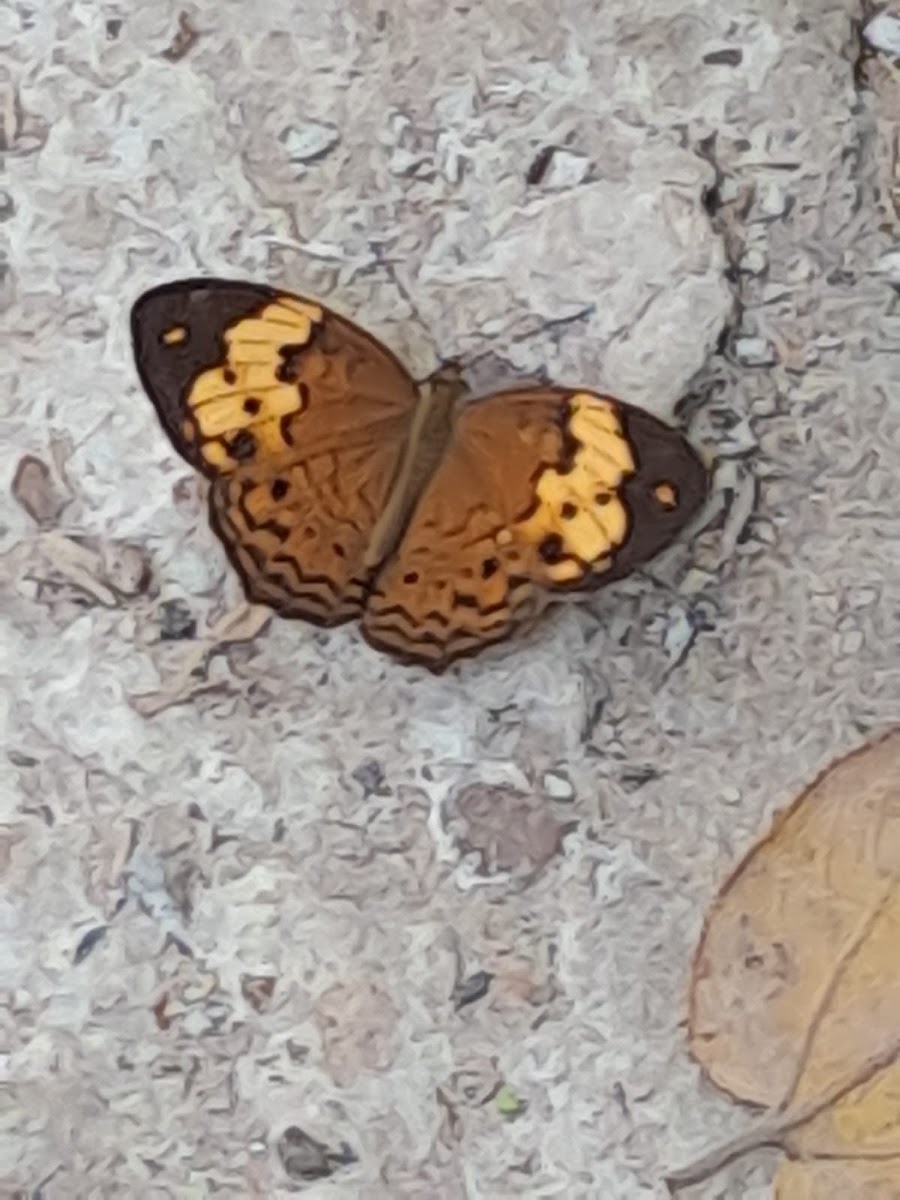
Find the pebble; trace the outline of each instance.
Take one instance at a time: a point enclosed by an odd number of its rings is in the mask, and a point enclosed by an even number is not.
[[[774,365],[778,360],[773,346],[766,338],[746,335],[736,338],[733,346],[734,356],[741,365],[758,367]]]
[[[784,191],[777,183],[769,183],[762,191],[759,201],[760,210],[765,216],[774,218],[783,215],[787,206],[787,199]]]
[[[874,588],[864,587],[853,593],[848,598],[848,603],[849,607],[855,609],[869,606],[877,601],[878,597],[878,593]]]
[[[671,616],[663,637],[663,647],[670,661],[675,663],[681,660],[693,642],[696,636],[696,631],[687,613],[682,610],[676,610]]]
[[[299,125],[289,126],[282,130],[279,139],[284,146],[291,162],[302,163],[313,161],[327,154],[339,142],[339,134],[336,127],[317,121],[309,121]]]
[[[863,632],[851,629],[841,634],[839,644],[840,650],[843,654],[852,655],[856,655],[862,650],[864,642]]]
[[[756,276],[761,274],[765,271],[767,264],[767,260],[765,255],[760,249],[752,248],[746,251],[741,258],[740,267],[743,272]]]
[[[542,778],[542,786],[546,795],[555,800],[568,801],[573,799],[575,793],[573,784],[563,770],[552,769],[545,772]]]
[[[149,562],[137,547],[120,544],[112,544],[104,548],[106,581],[113,590],[124,596],[131,597],[141,594],[146,591],[151,579],[151,570]]]
[[[900,56],[900,16],[892,14],[888,11],[883,11],[875,16],[864,28],[863,37],[874,48],[889,54]]]
[[[882,256],[879,261],[878,266],[879,273],[890,283],[894,285],[900,286],[900,251],[892,251]]]
[[[576,186],[585,180],[590,169],[590,160],[583,155],[560,149],[555,149],[541,183],[547,188],[561,190]]]

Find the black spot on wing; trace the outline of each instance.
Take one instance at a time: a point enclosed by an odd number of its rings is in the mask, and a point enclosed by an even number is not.
[[[231,458],[238,462],[247,461],[253,457],[257,448],[256,438],[247,430],[241,430],[237,435],[226,443],[226,448]]]
[[[551,533],[544,537],[537,547],[538,553],[544,562],[551,564],[559,562],[565,555],[564,545],[563,540],[559,534],[555,533]]]

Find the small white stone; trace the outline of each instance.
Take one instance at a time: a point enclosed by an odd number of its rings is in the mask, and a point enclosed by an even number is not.
[[[742,365],[751,366],[770,366],[776,364],[777,358],[773,345],[766,339],[761,337],[746,335],[737,338],[734,343],[734,355]]]
[[[282,131],[278,138],[285,147],[290,162],[301,163],[312,161],[322,156],[335,146],[339,140],[338,130],[333,126],[317,121],[309,121],[302,124],[289,126]]]
[[[107,580],[108,584],[117,592],[126,596],[136,596],[145,589],[149,576],[149,565],[142,554],[136,547],[125,545],[114,545],[106,548],[104,556]]]
[[[892,251],[882,256],[879,261],[878,266],[878,272],[888,280],[892,284],[900,285],[900,251]]]
[[[773,182],[768,184],[761,192],[759,202],[760,209],[766,217],[779,217],[785,212],[786,204],[786,199],[784,191],[778,184]]]
[[[590,168],[590,161],[583,155],[560,149],[555,149],[542,181],[543,186],[552,189],[566,189],[576,186],[585,180]]]
[[[458,142],[445,132],[438,134],[436,142],[436,154],[442,174],[450,183],[459,183],[464,175],[465,160]]]
[[[728,785],[721,789],[719,795],[722,802],[729,805],[737,805],[741,799],[741,792],[736,786]]]
[[[727,437],[723,439],[723,443],[727,443],[729,454],[741,454],[755,449],[758,444],[758,438],[748,418],[741,418],[728,432]],[[736,478],[739,479],[743,476],[738,472]]]
[[[876,49],[894,55],[900,55],[900,16],[884,11],[875,16],[866,26],[863,32],[864,39]]]
[[[863,635],[861,631],[856,629],[845,631],[841,636],[840,641],[840,649],[842,653],[849,655],[854,655],[859,653],[863,647],[864,641]]]
[[[721,184],[719,190],[722,206],[733,203],[741,196],[742,186],[736,178],[728,177]]]
[[[670,619],[663,637],[663,647],[670,661],[675,662],[679,661],[688,650],[696,635],[696,631],[686,612],[682,610],[676,610],[670,614]]]
[[[191,1037],[199,1037],[208,1032],[209,1026],[209,1022],[203,1010],[199,1008],[194,1008],[186,1013],[181,1023],[181,1028],[184,1033]]]
[[[849,607],[855,609],[867,607],[876,602],[878,598],[878,593],[874,588],[868,587],[864,587],[859,589],[848,597],[848,603]]]
[[[575,793],[573,785],[564,771],[557,769],[552,769],[545,772],[542,778],[542,786],[545,793],[552,799],[566,801],[573,799]]]
[[[753,275],[760,275],[766,269],[767,261],[765,254],[760,250],[755,248],[751,248],[746,251],[742,257],[740,265],[743,272]]]

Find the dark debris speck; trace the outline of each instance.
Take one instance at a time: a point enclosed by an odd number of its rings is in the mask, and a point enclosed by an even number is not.
[[[297,1126],[289,1126],[278,1139],[277,1151],[286,1174],[293,1179],[308,1181],[329,1177],[339,1167],[357,1162],[357,1157],[349,1146],[342,1141],[339,1151],[333,1151]]]
[[[646,765],[627,768],[620,777],[620,781],[623,788],[629,792],[637,791],[648,783],[661,778],[661,772],[653,766]]]
[[[742,61],[743,55],[741,48],[724,48],[719,50],[713,51],[708,53],[703,56],[703,63],[710,65],[738,66]]]
[[[197,623],[185,601],[179,598],[164,601],[160,607],[160,636],[162,640],[183,640],[192,639],[196,636]]]
[[[353,770],[351,776],[362,788],[366,796],[372,795],[385,796],[390,795],[390,789],[387,785],[382,765],[376,760],[371,758],[366,760]]]
[[[107,926],[103,925],[89,930],[81,939],[77,947],[73,956],[73,964],[77,965],[84,961],[96,947],[104,938],[107,932]]]
[[[542,148],[535,157],[527,170],[525,179],[528,186],[538,186],[544,179],[552,161],[556,148],[551,145]]]
[[[457,1011],[481,999],[488,993],[493,975],[487,971],[481,970],[457,983],[453,990],[452,998]]]

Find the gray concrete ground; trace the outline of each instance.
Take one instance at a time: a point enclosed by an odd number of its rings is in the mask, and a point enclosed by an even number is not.
[[[574,0],[467,3],[276,0],[266,5],[193,0],[179,33],[178,5],[45,1],[0,9],[0,288],[4,736],[0,985],[6,1000],[0,1044],[9,1089],[0,1134],[0,1193],[49,1200],[133,1197],[637,1198],[665,1197],[664,1173],[749,1117],[705,1084],[685,1053],[683,1019],[689,961],[705,908],[726,871],[779,807],[832,758],[900,718],[900,405],[897,401],[893,173],[896,72],[888,56],[859,64],[861,8],[850,0]],[[238,585],[205,521],[200,487],[164,438],[132,370],[126,312],[141,288],[198,272],[249,276],[320,296],[388,341],[421,376],[455,354],[480,386],[539,376],[609,388],[667,414],[687,391],[691,435],[716,464],[716,493],[695,535],[641,576],[439,679],[400,667],[367,649],[351,627],[327,633],[242,612]],[[768,1197],[772,1163],[760,1156],[693,1190],[691,1197]]]

